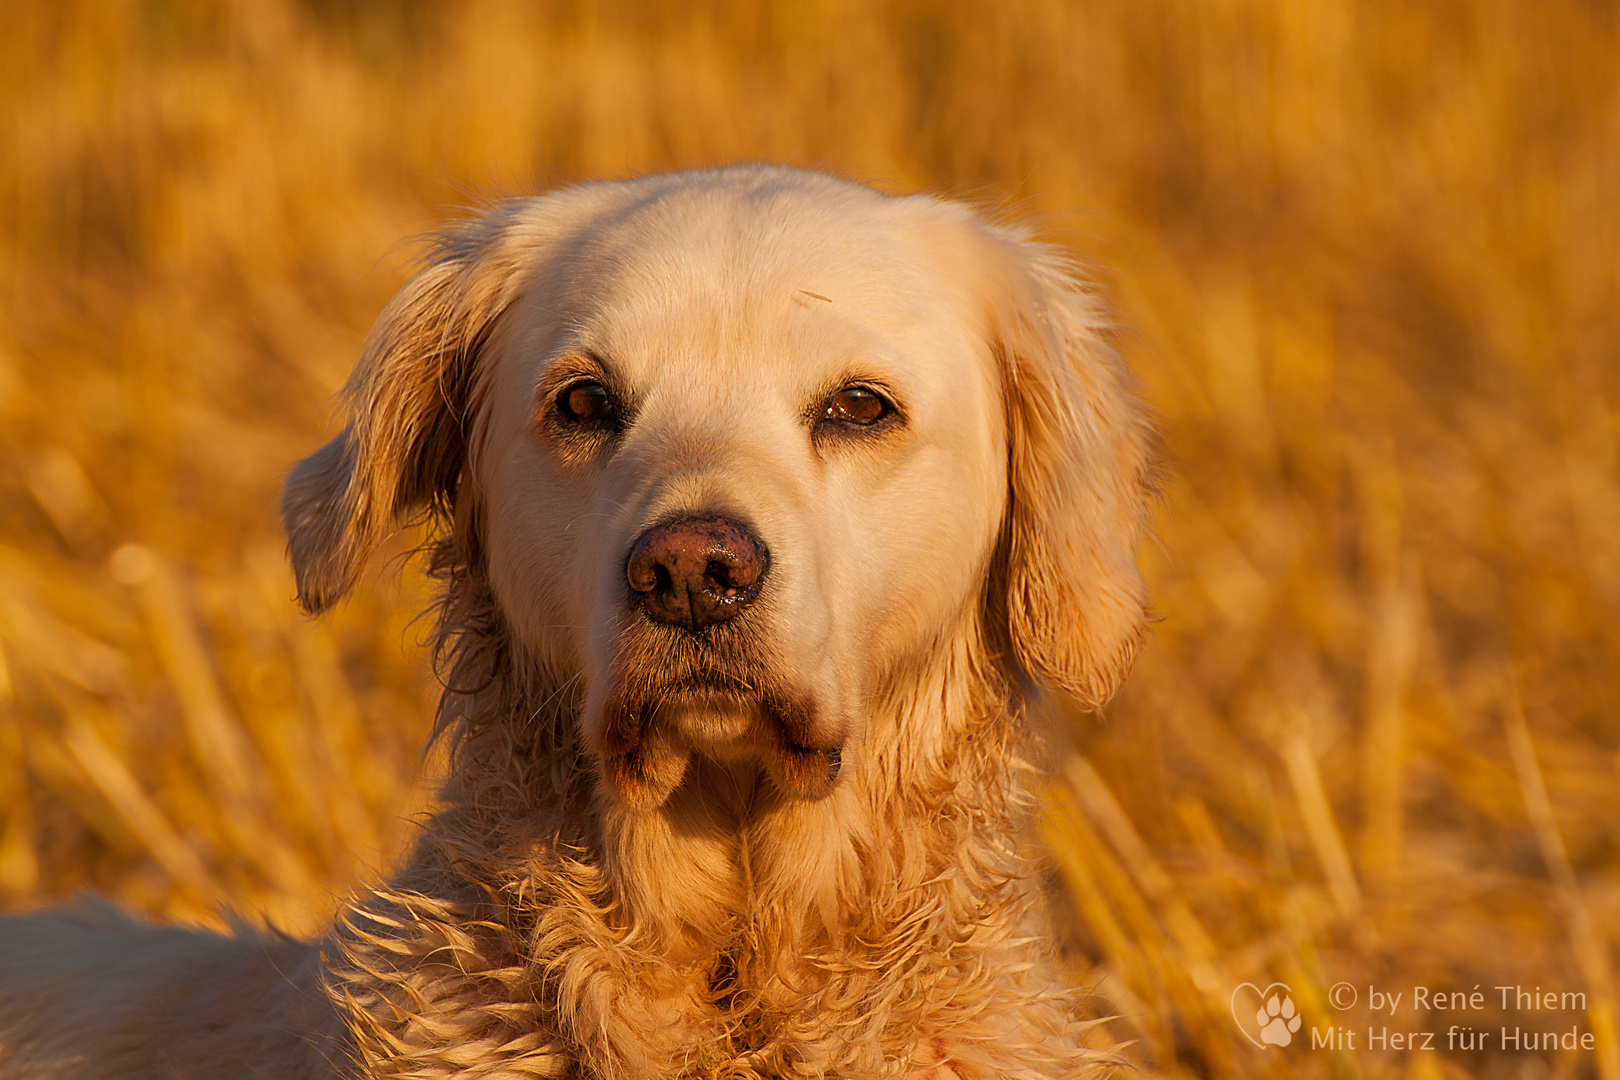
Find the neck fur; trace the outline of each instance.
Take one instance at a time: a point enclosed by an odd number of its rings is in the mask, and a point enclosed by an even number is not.
[[[878,687],[863,735],[831,795],[814,802],[783,798],[751,761],[723,762],[697,756],[675,796],[655,811],[628,811],[598,789],[593,763],[576,736],[577,690],[520,659],[494,605],[457,596],[452,582],[441,654],[450,662],[439,728],[451,744],[451,783],[409,869],[350,908],[329,945],[330,993],[346,1011],[364,1064],[379,1076],[430,1076],[430,1063],[477,1052],[499,1056],[515,1074],[556,1075],[565,1059],[591,1077],[789,1075],[804,1057],[847,1069],[827,1075],[884,1075],[919,1046],[919,1033],[949,1031],[979,1039],[1004,1064],[1011,1044],[1028,1054],[1028,1076],[1064,1075],[1073,1062],[1067,1001],[1045,978],[1028,928],[1037,899],[1018,843],[1027,815],[1020,769],[1025,741],[1006,681],[987,655],[975,616],[925,661]],[[1028,1033],[1031,1014],[1048,1020]]]

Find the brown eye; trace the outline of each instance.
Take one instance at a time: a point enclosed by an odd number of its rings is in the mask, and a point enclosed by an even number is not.
[[[875,424],[894,411],[887,399],[868,387],[852,386],[839,390],[829,399],[822,417],[823,421],[866,427]]]
[[[608,427],[613,425],[615,420],[614,402],[606,387],[594,380],[582,380],[565,387],[559,394],[556,400],[558,410],[564,418],[573,423],[598,427]]]

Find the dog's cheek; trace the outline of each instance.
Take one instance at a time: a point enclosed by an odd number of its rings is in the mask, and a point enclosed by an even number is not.
[[[566,628],[579,625],[581,618],[576,605],[570,604],[565,585],[566,575],[560,571],[554,556],[540,547],[515,539],[492,550],[490,571],[491,585],[502,613],[525,651],[546,670],[566,679],[580,668],[578,635],[567,633]]]
[[[869,644],[868,662],[874,672],[892,671],[894,666],[937,656],[939,647],[952,639],[942,629],[955,629],[980,601],[1006,507],[1005,474],[985,462],[1005,456],[985,430],[956,433],[928,454],[916,457],[872,506],[864,562],[885,568],[883,590],[856,594],[863,605],[864,640]]]
[[[579,569],[581,538],[589,532],[585,499],[552,476],[531,448],[518,447],[487,482],[486,518],[488,571],[493,592],[503,614],[525,650],[555,677],[566,679],[577,675],[584,663],[584,628],[588,623],[590,576]]]

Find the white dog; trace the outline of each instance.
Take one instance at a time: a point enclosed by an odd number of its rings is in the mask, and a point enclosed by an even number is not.
[[[1148,482],[1147,428],[1126,371],[1101,336],[1097,307],[1054,251],[943,198],[892,198],[815,173],[752,166],[581,186],[501,205],[453,229],[377,322],[349,387],[346,431],[294,469],[283,505],[302,603],[316,613],[344,596],[377,543],[404,518],[426,513],[437,538],[431,565],[443,583],[439,647],[450,674],[439,721],[453,761],[440,808],[406,867],[347,907],[319,945],[141,927],[111,914],[46,915],[0,923],[0,1077],[488,1077],[666,1078],[1079,1077],[1100,1068],[1046,936],[1025,835],[1029,704],[1041,686],[1099,705],[1126,673],[1143,629],[1144,588],[1133,563]]]

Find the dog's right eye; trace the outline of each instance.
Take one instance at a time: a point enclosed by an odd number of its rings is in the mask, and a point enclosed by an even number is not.
[[[601,382],[586,379],[571,383],[560,391],[556,399],[558,413],[570,424],[600,428],[610,428],[615,426],[617,413],[612,395]]]

